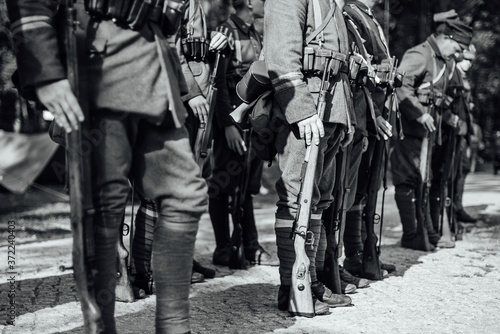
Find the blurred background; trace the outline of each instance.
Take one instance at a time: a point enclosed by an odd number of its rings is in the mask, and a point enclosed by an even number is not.
[[[500,60],[497,53],[500,48],[500,2],[479,0],[442,0],[438,1],[422,0],[383,0],[374,7],[374,13],[383,26],[393,55],[400,59],[406,50],[424,41],[431,32],[432,26],[432,17],[434,13],[455,9],[461,18],[474,28],[473,43],[477,50],[477,56],[468,74],[473,88],[474,101],[473,116],[481,135],[475,160],[475,168],[481,168],[485,162],[497,172],[500,167],[500,112],[496,109],[500,102]],[[0,162],[0,191],[9,191],[21,194],[34,182],[38,184],[63,184],[62,172],[64,168],[64,152],[47,140],[46,132],[50,123],[50,115],[43,113],[43,107],[25,100],[18,95],[11,78],[16,68],[12,47],[12,42],[6,10],[5,0],[0,0]],[[210,30],[214,28],[226,19],[232,9],[230,0],[202,0],[208,18]],[[255,22],[256,29],[262,31],[263,26],[262,22]],[[15,171],[15,177],[10,177],[11,171]]]

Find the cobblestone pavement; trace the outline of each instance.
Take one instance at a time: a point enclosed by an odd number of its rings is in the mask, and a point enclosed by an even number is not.
[[[428,253],[400,248],[398,244],[401,232],[398,214],[393,198],[394,189],[389,187],[386,195],[385,216],[382,239],[382,261],[395,264],[398,270],[382,281],[372,282],[369,288],[357,290],[352,296],[354,307],[331,309],[330,315],[311,318],[291,317],[277,309],[276,295],[279,282],[277,267],[256,266],[246,270],[231,270],[226,267],[217,267],[217,277],[192,286],[191,297],[192,333],[466,333],[500,333],[498,318],[500,310],[500,297],[498,290],[500,279],[500,178],[487,171],[468,176],[464,203],[468,211],[481,216],[481,222],[469,227],[462,241],[458,241],[455,248]],[[22,197],[0,194],[1,222],[16,221],[16,280],[15,284],[16,326],[0,326],[0,333],[83,333],[81,313],[71,272],[59,272],[59,266],[71,264],[71,245],[67,202],[51,195],[35,191]],[[119,333],[154,333],[155,295],[133,303],[117,303],[117,321]],[[274,199],[273,193],[256,198],[256,213],[261,243],[275,258],[276,254],[273,225]],[[209,266],[214,244],[212,228],[207,214],[201,220],[196,249],[196,260]],[[7,232],[2,228],[0,244],[1,256],[6,261],[0,262],[0,308],[1,320],[7,319],[8,291],[13,289],[7,279]],[[35,204],[37,197],[43,203]],[[130,218],[131,207],[127,211]]]

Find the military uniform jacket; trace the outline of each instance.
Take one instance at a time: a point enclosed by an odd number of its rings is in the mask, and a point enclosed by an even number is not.
[[[293,124],[310,117],[317,113],[315,105],[315,98],[319,91],[321,78],[317,77],[306,77],[302,71],[302,64],[304,41],[307,35],[315,30],[314,10],[312,0],[274,0],[265,3],[264,50],[264,56],[274,91],[275,111],[282,112],[288,123]],[[342,73],[330,79],[329,93],[323,121],[329,123],[335,123],[349,126],[355,123],[355,116],[347,74]],[[341,9],[336,7],[334,15],[323,31],[324,43],[324,48],[348,55],[347,31]],[[336,6],[335,1],[319,1],[323,21],[332,6]],[[340,34],[344,35],[344,44],[340,40]]]
[[[206,97],[208,93],[210,73],[210,65],[205,57],[205,61],[189,60],[185,57],[182,46],[182,40],[188,36],[188,30],[192,30],[192,37],[208,39],[206,28],[206,17],[199,1],[195,0],[196,1],[189,2],[186,8],[184,17],[179,31],[176,37],[176,47],[180,60],[183,74],[185,78],[188,88],[188,93],[182,96],[182,100],[186,102],[195,97],[201,95]],[[190,7],[191,3],[194,3],[194,11]]]
[[[219,65],[218,74],[216,80],[216,87],[218,88],[216,109],[215,116],[216,121],[215,125],[220,129],[234,124],[230,114],[241,102],[236,93],[236,85],[247,71],[252,63],[259,59],[262,47],[262,42],[261,38],[252,25],[247,24],[235,14],[231,14],[228,21],[222,24],[222,27],[226,28],[232,33],[232,37],[228,41],[228,46],[223,51],[223,57]],[[217,131],[213,133],[216,135]]]
[[[390,53],[381,27],[368,6],[359,1],[355,1],[345,6],[344,10],[352,19],[359,31],[364,41],[364,45],[367,51],[367,53],[373,56],[372,64],[380,64],[382,60],[390,58]],[[375,113],[376,117],[381,115],[381,108],[383,108],[385,100],[385,90],[378,86],[373,93],[372,91],[372,97],[374,101]]]
[[[444,67],[446,71],[439,81],[434,84],[434,89],[440,92],[445,92],[446,90],[449,67],[446,67],[446,61],[441,54],[438,48],[434,37],[430,36],[426,41],[406,51],[399,66],[399,70],[405,74],[402,86],[396,90],[398,96],[404,134],[422,138],[428,133],[423,126],[416,119],[427,112],[427,107],[421,104],[418,99],[417,93],[418,89],[422,84],[432,82]]]
[[[103,109],[141,114],[155,123],[165,122],[180,127],[187,113],[180,98],[181,90],[187,91],[175,50],[171,50],[166,39],[155,25],[149,22],[141,30],[137,31],[121,28],[110,21],[93,21],[86,13],[82,1],[74,4],[78,17],[78,25],[77,34],[84,37],[85,53],[79,54],[80,72],[85,71],[89,81],[84,83],[88,90],[90,110]],[[20,82],[25,96],[34,99],[34,87],[66,78],[64,44],[64,8],[62,0],[6,0],[15,44]]]

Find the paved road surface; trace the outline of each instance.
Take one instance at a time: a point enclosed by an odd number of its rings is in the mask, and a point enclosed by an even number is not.
[[[468,176],[464,204],[469,211],[481,216],[481,222],[467,233],[454,249],[441,249],[431,253],[403,249],[398,246],[401,229],[391,187],[387,190],[381,260],[397,265],[397,271],[382,281],[372,282],[370,287],[351,294],[354,307],[331,309],[331,315],[312,318],[294,318],[277,309],[276,295],[279,282],[277,267],[256,266],[249,269],[236,271],[217,266],[217,278],[192,286],[191,311],[193,333],[485,333],[500,333],[500,295],[498,291],[500,280],[500,177],[484,171]],[[7,221],[16,221],[16,269],[15,297],[16,313],[15,326],[0,326],[0,333],[83,333],[81,314],[71,273],[58,271],[59,265],[71,265],[71,240],[69,232],[68,203],[63,199],[37,189],[23,196],[0,194],[0,205],[3,230],[0,234],[1,273],[0,292],[1,324],[7,317],[8,291],[10,287],[7,262]],[[132,303],[117,303],[117,320],[119,333],[154,333],[155,296]],[[256,216],[262,245],[276,257],[273,226],[274,198],[272,194],[256,197]],[[212,229],[208,215],[204,215],[200,225],[196,249],[196,259],[209,266],[214,243]],[[130,217],[130,206],[127,212]]]

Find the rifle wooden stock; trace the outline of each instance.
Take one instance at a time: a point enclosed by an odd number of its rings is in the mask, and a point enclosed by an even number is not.
[[[428,187],[429,179],[429,172],[432,149],[432,144],[434,140],[434,133],[429,133],[422,139],[422,143],[420,155],[420,181],[416,189],[416,209],[417,227],[416,231],[419,242],[418,248],[424,251],[431,251],[431,245],[428,238],[427,229],[427,224],[432,222],[427,222],[427,210],[429,203],[429,191]],[[434,117],[433,113],[434,107],[431,102],[429,113]]]
[[[345,206],[347,202],[347,198],[351,190],[345,187],[346,183],[346,178],[347,164],[349,160],[349,147],[340,150],[337,154],[337,162],[335,187],[333,192],[334,200],[329,209],[325,211],[325,216],[324,223],[327,239],[327,249],[325,257],[324,278],[323,283],[336,294],[343,294],[341,287],[341,282],[338,259],[342,256],[343,236],[345,228],[346,216],[346,210]]]
[[[450,227],[453,223],[454,226],[456,222],[454,218],[453,205],[453,188],[452,186],[452,191],[448,192],[448,186],[449,184],[453,185],[454,181],[452,175],[452,169],[454,168],[456,148],[456,134],[454,129],[450,128],[449,138],[445,152],[445,158],[442,177],[440,187],[440,226],[441,238],[455,242],[455,235],[451,232]],[[457,231],[456,226],[453,231]]]
[[[381,179],[383,172],[382,167],[386,162],[387,156],[384,155],[388,150],[388,142],[379,137],[375,144],[371,165],[371,169],[369,177],[367,193],[367,201],[364,208],[363,217],[365,224],[367,236],[363,248],[362,276],[372,280],[379,280],[383,279],[379,258],[380,254],[380,250],[377,244],[378,238],[374,230],[378,192],[380,188]],[[394,90],[389,86],[389,97],[387,113],[384,113],[383,116],[387,121],[391,120],[394,104],[395,94]],[[395,61],[393,57],[393,65]],[[384,223],[380,220],[380,224]]]
[[[218,90],[215,84],[215,80],[217,75],[219,65],[220,57],[220,52],[217,52],[216,57],[214,68],[212,72],[210,80],[209,91],[207,95],[207,101],[210,107],[209,106],[208,118],[206,124],[200,123],[196,139],[195,146],[195,158],[200,168],[200,173],[203,174],[203,167],[205,160],[208,156],[208,149],[210,145],[212,138],[212,128],[213,118],[215,111],[217,96],[217,92]]]
[[[77,24],[76,11],[71,0],[66,0],[66,28],[65,43],[67,58],[67,78],[73,92],[77,98],[84,114],[85,120],[78,129],[66,134],[66,155],[70,200],[70,216],[73,239],[72,259],[75,282],[83,315],[85,333],[96,333],[102,330],[101,314],[95,298],[95,291],[94,282],[96,273],[95,266],[95,249],[93,233],[93,220],[94,212],[92,200],[91,181],[91,168],[88,146],[85,153],[82,143],[82,129],[88,127],[89,116],[87,106],[86,95],[80,91],[80,87],[84,89],[86,85],[79,85],[80,76],[85,74],[78,71],[78,50],[81,49],[82,35],[77,39]]]
[[[302,316],[311,317],[315,316],[312,295],[310,274],[309,272],[310,262],[305,249],[312,206],[311,206],[317,161],[319,150],[319,146],[313,143],[307,147],[303,168],[301,190],[299,196],[299,207],[296,218],[294,234],[294,239],[295,261],[292,268],[292,281],[290,293],[289,313],[295,316]]]
[[[380,179],[382,171],[382,167],[386,142],[382,139],[378,139],[375,144],[371,166],[371,170],[368,183],[367,200],[366,204],[364,208],[363,216],[365,224],[367,236],[363,248],[362,277],[363,277],[373,280],[381,280],[383,277],[380,266],[379,255],[379,250],[377,246],[378,238],[374,230],[378,192],[380,185]]]
[[[307,147],[301,174],[301,186],[298,198],[298,208],[294,224],[293,237],[294,241],[295,261],[292,268],[290,299],[288,311],[291,315],[311,317],[315,316],[311,285],[311,280],[309,271],[310,261],[306,253],[305,247],[308,234],[309,221],[311,216],[313,191],[315,182],[315,176],[319,151],[319,146],[312,142]],[[325,63],[317,106],[317,114],[322,121],[325,110],[327,89],[330,73],[330,58]]]
[[[129,273],[128,260],[129,256],[129,252],[126,248],[123,241],[124,234],[123,231],[125,226],[125,222],[122,222],[120,235],[119,239],[117,243],[117,279],[115,291],[117,301],[126,302],[134,302],[135,300],[133,289],[130,282]],[[130,239],[132,239],[131,228],[129,228]]]
[[[229,264],[229,268],[234,269],[246,269],[248,264],[245,258],[244,249],[242,242],[242,221],[244,213],[243,207],[246,197],[246,193],[249,180],[250,164],[250,151],[251,147],[250,134],[250,130],[246,129],[243,132],[243,140],[247,148],[239,177],[239,181],[235,191],[234,197],[232,201],[232,217],[234,228],[231,237],[231,251]]]

